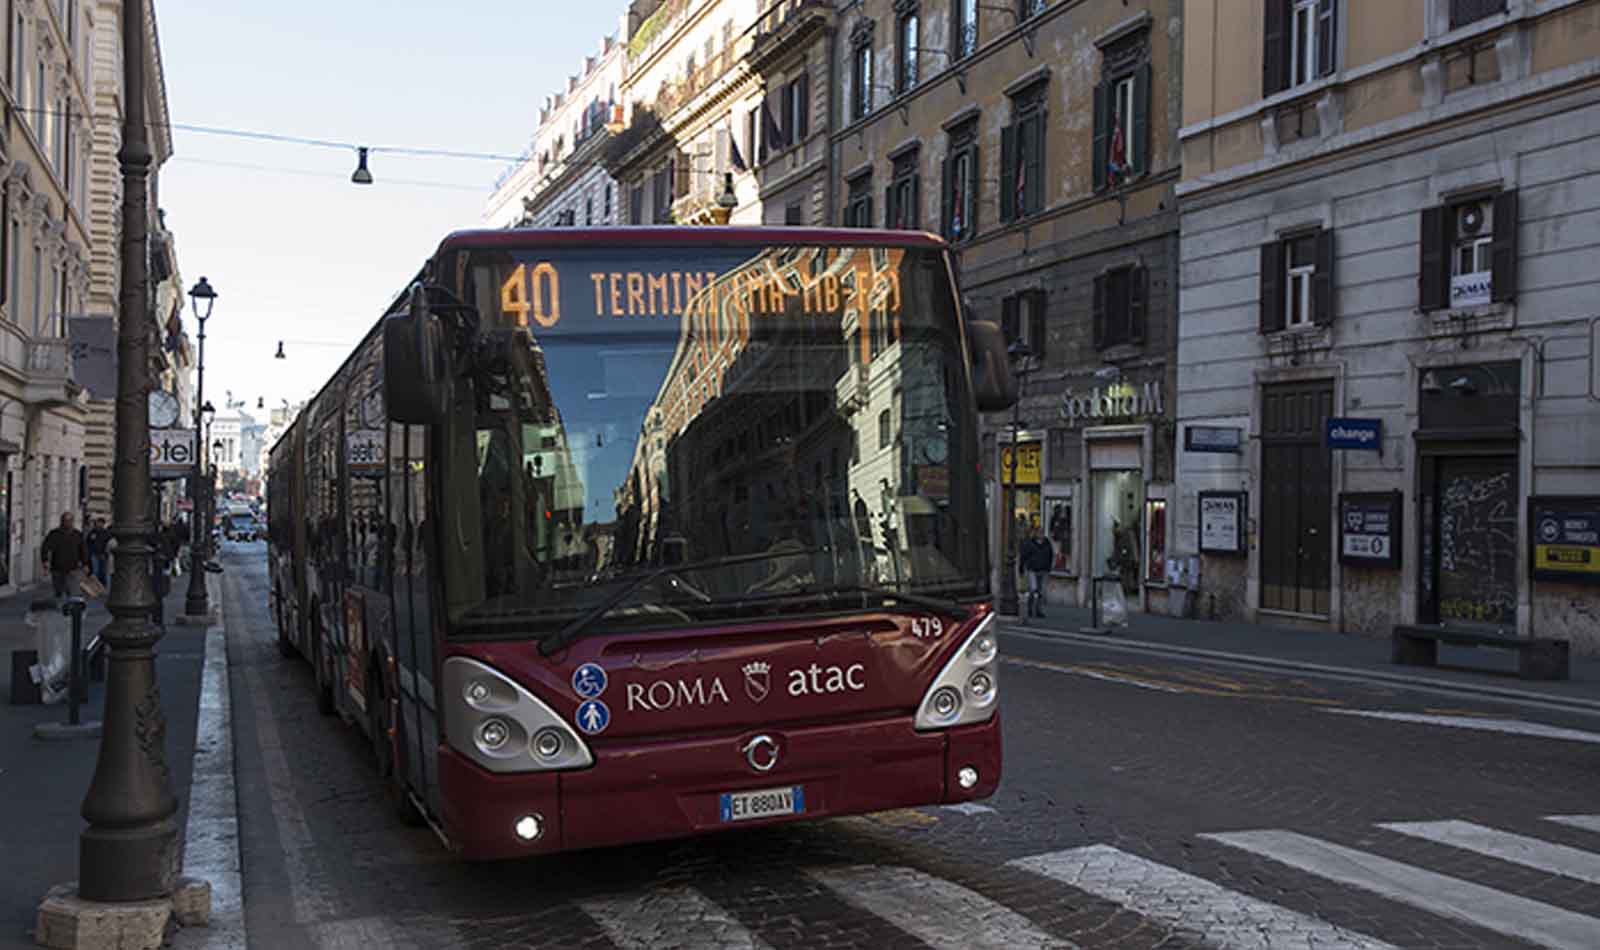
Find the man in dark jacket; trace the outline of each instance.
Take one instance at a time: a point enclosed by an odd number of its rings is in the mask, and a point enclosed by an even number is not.
[[[85,539],[89,557],[90,572],[103,585],[108,583],[109,563],[109,548],[111,537],[104,518],[95,518],[92,526],[86,534]]]
[[[84,536],[75,526],[73,514],[69,511],[61,514],[58,527],[50,531],[43,540],[41,555],[43,563],[51,575],[54,595],[57,600],[69,594],[69,581],[74,573],[87,565],[89,558]]]
[[[1027,577],[1028,586],[1027,601],[1027,615],[1031,617],[1044,617],[1043,608],[1046,581],[1053,564],[1053,546],[1036,525],[1032,528],[1029,538],[1023,542],[1020,552],[1021,567]]]

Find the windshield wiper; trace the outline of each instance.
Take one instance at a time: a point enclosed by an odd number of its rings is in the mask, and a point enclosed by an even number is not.
[[[958,601],[915,592],[898,590],[893,588],[875,587],[863,585],[838,585],[816,592],[821,594],[842,593],[861,593],[878,595],[955,617],[966,617],[969,608]]]
[[[593,609],[577,617],[556,632],[539,639],[540,655],[549,656],[570,644],[586,629],[606,616],[644,586],[660,578],[685,572],[737,564],[752,563],[786,557],[809,556],[812,552],[809,548],[799,550],[767,551],[751,554],[725,556],[680,564],[662,566],[631,580]],[[710,598],[677,577],[674,587],[686,591],[703,603],[710,602]]]

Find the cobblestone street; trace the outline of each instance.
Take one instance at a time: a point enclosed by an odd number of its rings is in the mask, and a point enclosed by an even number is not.
[[[1592,787],[1600,733],[1585,715],[1281,674],[1251,673],[1011,634],[1003,686],[1007,771],[999,793],[983,805],[923,808],[517,862],[465,864],[452,859],[431,831],[405,828],[392,819],[365,743],[354,730],[316,713],[309,667],[277,656],[258,548],[229,551],[223,585],[230,645],[247,922],[251,947],[950,947],[1217,948],[1595,946],[1600,927],[1600,817]]]

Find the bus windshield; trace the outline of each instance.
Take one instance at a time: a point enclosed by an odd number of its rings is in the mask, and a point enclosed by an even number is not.
[[[445,567],[453,615],[465,632],[568,624],[629,586],[637,588],[606,614],[604,627],[683,624],[761,613],[860,608],[895,591],[955,598],[988,592],[975,416],[949,272],[941,252],[897,247],[732,246],[711,248],[591,248],[463,251],[447,263],[464,298],[476,305],[484,333],[513,340],[520,351],[474,375],[470,427],[461,406],[449,431],[452,456],[473,461],[450,469],[446,503],[467,509],[454,523],[479,532],[459,563]]]

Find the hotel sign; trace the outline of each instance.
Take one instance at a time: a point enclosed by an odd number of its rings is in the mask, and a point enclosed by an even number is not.
[[[1164,396],[1161,382],[1151,381],[1138,386],[1124,382],[1095,388],[1084,394],[1066,391],[1060,410],[1061,417],[1074,427],[1081,422],[1107,422],[1156,418],[1165,415]]]

